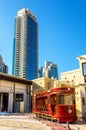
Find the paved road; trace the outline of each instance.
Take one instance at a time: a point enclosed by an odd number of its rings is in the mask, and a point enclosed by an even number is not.
[[[86,123],[81,123],[83,122],[75,124],[70,124],[70,127],[74,129],[75,130],[86,130]]]
[[[47,126],[45,125],[47,124],[44,124],[41,122],[34,120],[30,119],[26,120],[28,119],[0,119],[0,130],[51,130],[51,128]]]
[[[51,121],[43,120],[35,119],[32,115],[32,114],[21,115],[15,114],[17,115],[13,114],[15,115],[0,115],[0,130],[69,130],[66,124],[62,124],[50,122]],[[80,122],[76,123],[78,124],[69,124],[69,125],[71,129],[72,130],[86,130],[86,123]]]

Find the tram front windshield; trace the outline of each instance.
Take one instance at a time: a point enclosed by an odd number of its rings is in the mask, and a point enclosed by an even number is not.
[[[68,94],[64,95],[59,95],[58,98],[58,104],[73,105],[74,103],[74,98],[72,97],[75,97],[71,94],[66,95]]]

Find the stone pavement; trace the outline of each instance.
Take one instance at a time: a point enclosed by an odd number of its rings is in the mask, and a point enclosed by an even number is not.
[[[74,129],[75,130],[86,130],[86,123],[84,122],[78,122],[74,124],[70,124],[70,127]]]
[[[67,124],[57,123],[56,123],[49,121],[35,118],[34,115],[30,114],[9,114],[5,115],[0,115],[0,130],[86,130],[86,122],[78,122],[74,124],[69,124],[70,128],[71,129],[68,129]]]
[[[0,130],[51,130],[51,128],[45,124],[44,125],[41,121],[40,123],[38,120],[31,119],[27,117],[29,116],[0,116]]]

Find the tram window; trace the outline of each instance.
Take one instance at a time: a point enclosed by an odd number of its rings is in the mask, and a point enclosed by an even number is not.
[[[56,104],[56,95],[52,95],[54,96],[51,96],[51,104],[54,105]]]
[[[68,105],[73,105],[72,95],[65,95],[65,104]]]
[[[58,104],[64,104],[64,95],[59,95],[58,98]]]
[[[45,102],[46,106],[48,103],[48,99],[46,97]]]

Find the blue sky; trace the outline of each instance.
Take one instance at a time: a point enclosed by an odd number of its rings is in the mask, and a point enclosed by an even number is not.
[[[14,25],[14,19],[16,16],[18,11],[24,7],[29,9],[34,13],[37,18],[39,26],[39,67],[44,66],[44,61],[47,60],[51,61],[59,66],[58,67],[59,76],[61,72],[63,72],[79,68],[79,64],[77,59],[75,58],[79,56],[79,55],[83,55],[86,54],[86,0],[0,0],[0,53],[3,57],[3,61],[8,65],[9,69],[9,74],[11,74],[12,66],[12,59],[13,45]]]

